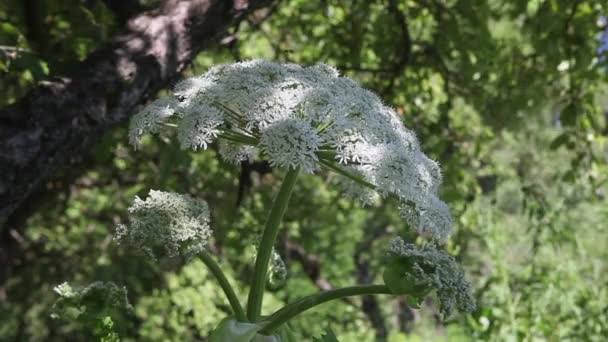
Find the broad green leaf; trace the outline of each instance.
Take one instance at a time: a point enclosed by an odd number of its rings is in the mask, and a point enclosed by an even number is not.
[[[565,132],[556,137],[551,143],[549,148],[553,150],[557,149],[563,145],[567,144],[570,140],[571,135],[567,132]]]
[[[249,342],[253,341],[260,342],[270,340],[254,340],[258,331],[262,329],[262,325],[240,322],[233,318],[225,318],[212,333],[209,338],[209,342]]]
[[[225,318],[212,333],[209,340],[211,342],[299,342],[296,338],[291,330],[285,325],[279,328],[276,334],[270,335],[263,335],[256,333],[263,328],[263,325],[250,323],[239,322],[233,318]]]

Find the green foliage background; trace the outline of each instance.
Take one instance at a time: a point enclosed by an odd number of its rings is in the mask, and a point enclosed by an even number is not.
[[[445,179],[442,194],[452,208],[457,225],[447,249],[456,255],[473,281],[479,308],[474,314],[454,318],[443,325],[437,320],[437,307],[431,297],[420,311],[412,312],[402,299],[378,299],[382,323],[388,328],[388,341],[602,341],[608,334],[608,234],[607,109],[607,62],[598,58],[599,18],[608,12],[604,1],[537,0],[533,1],[395,0],[291,0],[282,2],[265,21],[255,22],[268,13],[259,13],[239,28],[236,41],[226,46],[219,45],[200,54],[186,74],[199,74],[216,63],[253,58],[263,58],[307,64],[321,62],[334,65],[381,96],[402,115],[404,124],[417,132],[427,154],[441,162]],[[112,323],[122,339],[152,341],[203,340],[229,309],[201,262],[153,263],[113,244],[111,237],[115,224],[125,219],[126,209],[135,195],[143,195],[151,188],[187,193],[207,199],[211,207],[216,241],[213,250],[244,298],[255,251],[254,246],[280,173],[257,175],[240,208],[236,206],[239,170],[218,160],[214,151],[192,154],[160,140],[149,140],[137,154],[127,143],[126,127],[115,127],[94,150],[88,167],[69,185],[51,182],[48,187],[64,189],[28,220],[19,242],[23,251],[7,283],[0,286],[0,341],[88,340],[92,333],[77,323],[50,319],[52,303],[57,299],[52,287],[66,281],[79,286],[105,279],[127,287],[135,313]],[[337,192],[331,173],[313,177],[301,177],[294,194],[277,250],[287,262],[289,277],[268,295],[265,312],[317,289],[301,263],[286,253],[288,240],[321,260],[321,276],[334,287],[381,280],[381,261],[390,235],[398,234],[415,239],[390,202],[371,208],[361,208]],[[112,13],[99,1],[44,1],[36,20],[40,28],[29,28],[20,0],[1,0],[0,5],[0,46],[16,48],[0,50],[0,104],[12,103],[40,79],[65,72],[119,29]],[[303,340],[311,340],[330,327],[341,341],[373,341],[377,332],[359,300],[323,306],[290,325]]]

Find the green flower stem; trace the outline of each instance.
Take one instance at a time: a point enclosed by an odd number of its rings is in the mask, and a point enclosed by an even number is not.
[[[319,159],[319,163],[329,169],[352,180],[361,185],[369,188],[373,190],[377,188],[372,184],[366,181],[362,178],[357,176],[338,166],[332,161],[321,158]]]
[[[321,292],[304,297],[288,305],[277,311],[267,318],[267,323],[260,332],[262,334],[271,334],[273,330],[279,327],[286,322],[307,310],[326,302],[347,297],[359,295],[384,294],[393,294],[386,285],[361,285]]]
[[[332,160],[334,159],[336,155],[335,151],[331,150],[322,149],[322,150],[317,151],[317,155],[322,158],[328,160]]]
[[[238,299],[234,290],[225,275],[216,261],[207,253],[207,252],[203,252],[199,254],[200,258],[205,264],[214,276],[223,290],[228,300],[237,320],[243,322],[247,322],[247,318],[245,312]]]
[[[227,105],[217,101],[214,101],[215,104],[223,109],[226,113],[228,115],[232,118],[238,123],[244,125],[245,121],[243,119],[244,115],[238,111],[231,107]]]
[[[267,276],[269,260],[279,230],[280,224],[287,207],[294,186],[298,175],[299,169],[294,170],[290,169],[287,173],[279,191],[276,196],[272,207],[267,218],[256,258],[253,282],[250,289],[247,308],[247,316],[251,322],[255,322],[260,318],[261,309]]]
[[[258,139],[246,132],[240,132],[232,130],[225,130],[221,133],[224,135],[232,136],[238,138],[245,139],[255,143],[259,142],[258,141]]]
[[[252,145],[257,145],[258,141],[255,138],[242,135],[231,134],[227,132],[223,132],[223,133],[218,135],[219,138],[222,138],[239,144]]]
[[[334,125],[334,122],[332,121],[327,123],[326,123],[319,126],[317,128],[318,133],[320,134],[322,133],[329,128]]]

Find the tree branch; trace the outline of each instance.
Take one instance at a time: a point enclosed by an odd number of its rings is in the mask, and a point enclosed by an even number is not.
[[[304,247],[292,241],[285,239],[285,245],[289,258],[298,261],[302,266],[304,271],[313,283],[322,291],[328,291],[334,289],[332,285],[327,280],[321,276],[321,262],[318,256],[313,254],[309,254],[304,248]]]
[[[367,224],[364,229],[364,238],[357,244],[353,258],[357,271],[357,284],[372,284],[375,275],[370,270],[370,264],[368,259],[368,255],[374,242],[386,233],[386,227],[380,223],[383,221],[377,219],[373,219],[368,222],[373,222],[376,224]],[[376,339],[382,341],[386,340],[388,333],[387,325],[379,303],[376,297],[368,295],[362,297],[362,310],[369,320],[375,332]]]
[[[400,44],[397,44],[397,59],[392,68],[393,69],[393,73],[389,80],[389,84],[385,87],[384,94],[387,97],[391,97],[394,90],[396,80],[403,72],[403,71],[410,61],[410,59],[412,48],[412,40],[406,18],[399,8],[396,0],[390,0],[388,6],[388,10],[393,16],[398,27],[399,27],[401,38]]]
[[[283,243],[286,249],[287,257],[299,262],[303,268],[304,272],[319,290],[324,291],[330,291],[335,289],[331,283],[325,278],[321,276],[321,261],[318,255],[309,253],[304,247],[297,243],[286,238],[285,237]],[[355,302],[350,298],[346,297],[341,299],[341,301],[352,306],[357,306]]]
[[[76,67],[74,73],[62,78],[56,77],[42,83],[15,104],[0,109],[0,203],[0,233],[6,231],[19,209],[24,208],[38,190],[44,190],[45,184],[58,170],[74,164],[82,157],[108,128],[129,118],[137,106],[156,94],[159,90],[168,86],[175,80],[202,48],[215,42],[229,28],[253,10],[269,4],[271,0],[168,0],[158,8],[138,14],[126,23],[126,28],[107,45],[93,53]]]

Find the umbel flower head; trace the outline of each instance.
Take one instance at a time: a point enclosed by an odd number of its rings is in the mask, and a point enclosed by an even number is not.
[[[440,302],[440,310],[443,317],[449,317],[451,313],[457,310],[461,312],[472,312],[475,308],[475,301],[471,293],[471,285],[465,278],[464,272],[458,265],[452,256],[437,248],[434,244],[430,243],[422,247],[409,243],[405,243],[400,237],[392,241],[389,251],[388,262],[384,274],[384,281],[394,294],[406,294],[417,301],[421,300],[434,289]]]
[[[188,195],[151,190],[145,201],[136,196],[132,206],[128,209],[130,222],[126,225],[118,225],[114,238],[120,244],[125,244],[135,248],[155,259],[163,257],[174,257],[179,255],[189,258],[204,250],[212,232],[210,227],[209,210],[205,201],[193,198]]]
[[[276,167],[313,173],[323,167],[341,173],[356,182],[343,182],[346,193],[359,196],[363,204],[368,203],[378,196],[397,196],[402,204],[403,216],[409,224],[425,236],[441,241],[448,237],[452,222],[448,207],[436,196],[442,175],[439,166],[421,151],[415,134],[404,126],[395,111],[386,105],[374,94],[347,77],[341,77],[334,68],[322,64],[306,67],[293,64],[283,64],[259,60],[215,66],[201,76],[189,78],[177,84],[170,96],[155,101],[141,110],[131,121],[130,142],[137,147],[145,133],[166,133],[167,127],[174,127],[182,149],[205,149],[216,140],[220,140],[219,154],[229,162],[236,163],[260,155]]]
[[[105,282],[97,281],[85,287],[78,288],[74,288],[67,283],[62,283],[54,288],[54,291],[60,298],[53,304],[51,317],[65,319],[91,318],[112,313],[114,311],[122,311],[126,313],[132,312],[133,308],[129,302],[127,296],[127,291],[125,287],[120,287],[112,282]]]

